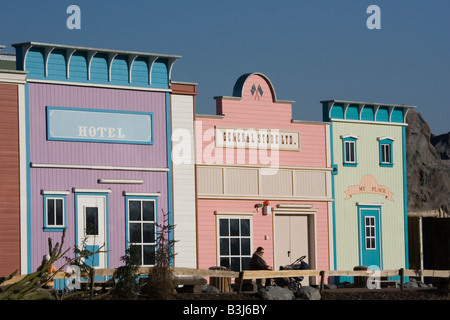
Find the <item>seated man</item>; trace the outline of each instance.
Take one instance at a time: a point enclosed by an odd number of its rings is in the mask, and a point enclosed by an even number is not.
[[[249,268],[251,270],[272,270],[272,267],[269,266],[263,258],[264,250],[262,247],[258,247],[256,251],[253,254],[252,258],[250,259]],[[271,280],[270,278],[266,278],[265,286],[270,286],[271,284]],[[262,279],[258,279],[257,278],[256,283],[260,288],[262,285]]]

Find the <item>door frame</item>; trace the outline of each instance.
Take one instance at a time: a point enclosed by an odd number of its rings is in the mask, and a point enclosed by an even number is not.
[[[286,215],[297,216],[307,216],[308,224],[308,263],[311,269],[315,269],[317,265],[317,249],[316,214],[317,210],[312,208],[312,205],[290,205],[286,208],[281,205],[279,207],[273,208],[273,231],[274,253],[274,269],[279,267],[276,257],[277,243],[276,226],[276,216]],[[309,277],[313,279],[314,284],[314,277]]]
[[[357,203],[358,217],[358,229],[359,253],[359,262],[361,266],[369,266],[364,263],[365,234],[364,227],[363,211],[373,211],[373,214],[369,215],[375,217],[376,231],[377,240],[376,244],[378,246],[376,250],[378,258],[378,267],[383,270],[383,262],[382,255],[383,257],[382,242],[381,218],[382,206],[377,204],[361,204]]]
[[[97,267],[95,265],[94,268],[109,268],[109,217],[108,219],[109,213],[108,196],[111,190],[91,190],[87,191],[81,190],[74,190],[75,195],[74,200],[75,206],[75,246],[77,249],[83,240],[80,236],[79,223],[81,223],[79,213],[79,205],[80,197],[100,197],[104,199],[104,233],[105,245],[102,249],[104,257],[104,266],[101,265]]]

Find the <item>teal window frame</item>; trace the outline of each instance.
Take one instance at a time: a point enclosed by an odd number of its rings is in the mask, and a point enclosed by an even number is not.
[[[393,145],[394,139],[392,138],[380,138],[378,139],[379,145],[379,163],[380,167],[393,167],[394,164],[393,159]]]
[[[357,142],[358,138],[354,136],[343,136],[341,137],[342,141],[342,156],[343,166],[352,167],[356,167],[358,163],[357,162]],[[351,146],[352,144],[353,148],[353,159],[348,159],[347,154],[347,145]]]
[[[66,195],[56,194],[44,194],[43,199],[43,230],[46,232],[60,232],[64,231],[67,227],[67,220]],[[49,211],[48,200],[54,200],[53,213],[55,215],[54,218],[55,223],[50,224],[48,219],[49,215],[48,209]],[[57,219],[56,204],[58,200],[62,202],[61,209],[62,207],[61,219],[62,217],[62,224],[56,223]]]

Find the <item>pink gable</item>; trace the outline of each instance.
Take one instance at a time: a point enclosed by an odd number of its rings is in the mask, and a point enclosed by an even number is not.
[[[198,162],[208,164],[235,164],[239,160],[241,164],[249,164],[262,165],[267,164],[267,159],[253,155],[248,148],[235,149],[235,157],[230,157],[231,148],[217,148],[213,140],[219,138],[215,136],[214,131],[216,127],[233,128],[248,130],[253,129],[257,130],[264,129],[290,133],[294,132],[298,133],[300,149],[295,151],[280,148],[272,155],[268,149],[260,152],[277,158],[278,166],[296,166],[325,167],[327,154],[326,149],[326,127],[324,123],[292,122],[292,101],[283,101],[277,100],[275,91],[270,81],[265,75],[258,73],[242,75],[235,84],[232,97],[216,97],[217,115],[223,115],[223,118],[197,116],[196,123],[196,141]]]

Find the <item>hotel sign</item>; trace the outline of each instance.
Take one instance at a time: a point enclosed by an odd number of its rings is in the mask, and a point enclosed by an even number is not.
[[[47,106],[47,140],[68,141],[103,142],[108,143],[153,144],[153,138],[152,113],[144,112],[136,112],[95,109],[67,108]]]
[[[291,151],[300,151],[300,133],[297,131],[292,131],[273,129],[236,128],[220,127],[215,127],[215,137],[216,147],[235,148],[262,149],[282,150]]]

